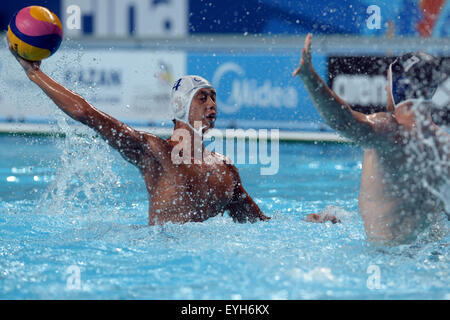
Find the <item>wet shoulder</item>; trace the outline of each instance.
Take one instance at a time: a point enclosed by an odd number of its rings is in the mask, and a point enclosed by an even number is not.
[[[214,152],[211,152],[211,156],[215,159],[215,163],[218,165],[222,166],[236,178],[240,176],[238,170],[230,158],[222,154]]]
[[[228,164],[232,164],[232,162],[230,158],[222,154],[214,152],[211,152],[211,156],[214,157],[215,161],[219,163]]]
[[[168,141],[148,132],[141,132],[144,152],[153,157],[159,161],[163,161],[166,159],[170,159],[170,155],[172,148],[171,144]]]

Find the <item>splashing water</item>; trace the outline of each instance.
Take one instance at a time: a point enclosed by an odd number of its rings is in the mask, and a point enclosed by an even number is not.
[[[58,123],[65,133],[67,138],[56,141],[56,147],[61,153],[59,167],[56,168],[55,180],[42,198],[41,207],[47,207],[48,213],[55,213],[63,211],[71,211],[88,212],[89,215],[96,214],[105,214],[102,209],[103,203],[108,202],[115,201],[114,193],[121,185],[121,178],[113,171],[113,165],[114,159],[111,155],[112,151],[101,138],[94,136],[92,131],[88,129],[73,129],[68,126],[64,119],[59,119]]]
[[[55,164],[55,179],[41,199],[40,208],[51,215],[63,212],[76,212],[80,213],[87,212],[88,216],[95,215],[107,216],[117,212],[116,210],[106,212],[101,208],[105,202],[115,201],[114,193],[121,185],[121,179],[113,169],[113,158],[110,152],[114,152],[94,131],[84,126],[77,126],[69,125],[74,121],[53,105],[53,114],[57,124],[57,130],[65,135],[65,139],[56,140],[56,152],[61,154],[59,163]],[[64,69],[69,59],[71,63],[71,71],[76,73],[82,66],[81,61],[84,51],[81,45],[69,39],[65,42],[65,46],[77,45],[76,56],[68,59],[63,48],[58,56],[58,60],[49,75],[64,84]],[[94,86],[88,86],[80,82],[69,83],[69,89],[80,94],[88,101],[99,92]]]
[[[168,224],[161,227],[146,227],[148,202],[145,186],[139,173],[106,145],[90,136],[82,137],[70,133],[65,141],[41,137],[31,144],[21,138],[0,137],[0,149],[13,151],[0,159],[0,231],[2,240],[0,244],[0,296],[12,299],[61,299],[329,299],[337,298],[384,299],[397,298],[448,299],[449,275],[449,238],[428,242],[383,249],[372,247],[366,240],[363,223],[356,210],[361,170],[361,151],[348,145],[280,144],[280,161],[284,164],[276,176],[259,176],[259,167],[239,166],[242,181],[264,213],[272,217],[268,223],[236,224],[226,215],[212,218],[202,223]],[[121,180],[121,188],[107,184],[117,178],[99,177],[104,187],[92,190],[89,199],[76,184],[77,180],[92,185],[87,171],[109,173]],[[307,214],[321,211],[326,205],[344,221],[337,225],[308,223],[303,220]],[[75,290],[67,289],[67,268],[77,266],[81,273],[81,288]],[[367,286],[369,266],[380,267],[380,289],[372,289]],[[76,162],[70,152],[74,150],[88,154],[78,154],[85,162]],[[107,162],[107,171],[95,168],[103,162]],[[13,174],[17,182],[8,182],[5,178]],[[78,196],[80,203],[70,204],[73,196]],[[55,178],[33,180],[33,176]],[[29,186],[38,190],[35,194],[28,191]],[[48,198],[41,200],[40,189]],[[36,213],[36,204],[42,205]],[[99,146],[90,146],[95,141]]]
[[[52,105],[57,124],[66,137],[36,151],[38,155],[48,154],[56,158],[44,164],[37,162],[26,163],[38,173],[53,176],[43,186],[44,191],[37,201],[24,195],[18,199],[9,192],[0,193],[0,229],[2,237],[0,244],[0,295],[11,299],[22,298],[171,299],[245,299],[412,298],[449,299],[449,254],[448,236],[433,243],[416,243],[412,245],[381,249],[372,247],[366,240],[363,226],[357,211],[357,196],[361,171],[360,153],[348,146],[284,145],[280,148],[282,168],[276,176],[260,177],[258,168],[241,166],[241,176],[247,189],[264,212],[273,218],[269,223],[234,224],[228,216],[219,216],[202,223],[170,224],[160,227],[145,227],[148,202],[145,186],[139,174],[90,129],[71,127],[65,115]],[[432,174],[421,174],[423,186],[442,198],[448,207],[448,177],[441,173],[443,184],[436,185],[433,180],[438,174],[437,168],[445,163],[438,152],[431,162],[422,163],[419,172]],[[1,179],[0,187],[17,186],[17,193],[26,188],[25,181],[30,172],[18,166],[17,155],[1,167],[8,177],[13,166],[18,182]],[[338,225],[305,223],[304,216],[321,210],[328,204],[336,206],[327,208],[342,217],[343,223]],[[65,269],[73,265],[80,266],[82,286],[79,290],[67,290]],[[379,266],[381,270],[381,287],[372,291],[367,285],[368,266]],[[77,83],[72,89],[89,99],[94,89],[82,87]],[[422,160],[423,151],[414,144],[407,151]],[[33,101],[33,93],[27,93],[19,100]],[[434,142],[430,140],[429,152],[435,154]],[[8,139],[2,149],[12,145]],[[32,215],[37,204],[39,214]],[[44,99],[39,91],[39,99]]]
[[[405,197],[414,197],[423,201],[434,201],[438,203],[434,205],[434,211],[420,213],[430,222],[431,226],[427,233],[431,237],[445,234],[445,228],[442,222],[443,213],[449,214],[450,204],[450,139],[442,130],[438,131],[431,119],[427,111],[430,107],[428,103],[419,102],[415,102],[412,108],[415,117],[416,129],[413,133],[403,133],[408,142],[405,147],[406,165],[413,178],[414,183],[406,192]]]

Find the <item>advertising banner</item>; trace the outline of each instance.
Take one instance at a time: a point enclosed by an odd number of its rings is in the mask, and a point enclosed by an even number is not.
[[[343,99],[350,104],[353,109],[367,114],[386,111],[387,99],[386,84],[387,86],[387,71],[391,62],[394,61],[395,57],[359,56],[330,56],[328,59],[328,83],[331,89]],[[442,123],[450,123],[450,113],[448,110],[450,103],[450,78],[446,79],[437,90],[433,98],[433,107],[432,114],[436,121]],[[440,57],[441,61],[441,72],[448,73],[450,62],[450,57]]]
[[[291,76],[292,72],[298,65],[299,53],[276,55],[252,53],[244,55],[224,54],[207,54],[193,53],[188,55],[188,73],[200,75],[211,81],[217,92],[218,118],[216,123],[218,127],[259,128],[274,128],[290,130],[328,130],[316,111],[302,82],[298,77],[294,78]],[[314,55],[313,62],[318,72],[323,78],[326,74],[326,57],[319,55]]]
[[[41,68],[58,82],[82,96],[96,108],[125,122],[142,125],[160,125],[170,121],[171,117],[169,107],[170,89],[175,78],[185,74],[186,68],[186,55],[182,52],[166,52],[162,51],[152,52],[144,50],[115,50],[101,49],[81,51],[69,50],[60,51],[52,57],[42,62]],[[6,121],[37,122],[51,122],[57,109],[53,102],[34,84],[28,79],[19,65],[6,49],[0,51],[0,68],[2,75],[0,82],[0,120]]]
[[[66,21],[66,35],[71,37],[75,36],[90,35],[94,35],[98,37],[126,37],[131,36],[144,37],[148,36],[159,37],[177,37],[184,36],[188,33],[187,29],[188,23],[188,0],[164,1],[132,0],[122,0],[118,1],[102,0],[93,1],[87,0],[61,0],[61,15],[62,21]]]
[[[60,17],[68,37],[88,36],[116,38],[141,37],[161,37],[170,38],[183,37],[189,34],[224,34],[295,35],[303,35],[309,32],[315,34],[402,37],[444,38],[450,36],[450,0],[376,0],[304,0],[300,1],[284,0],[262,0],[234,1],[212,0],[205,1],[191,0],[24,0],[3,1],[0,10],[0,31],[6,30],[12,15],[22,8],[31,5],[40,5],[48,8]]]

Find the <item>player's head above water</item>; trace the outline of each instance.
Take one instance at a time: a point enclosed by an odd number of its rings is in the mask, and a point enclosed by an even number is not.
[[[439,60],[429,54],[422,52],[406,53],[399,57],[389,66],[388,75],[389,97],[390,103],[395,109],[400,104],[407,101],[430,101],[435,93],[441,79],[441,75],[439,69]]]
[[[172,88],[171,93],[170,105],[172,110],[174,120],[180,121],[186,124],[197,133],[198,129],[193,127],[193,121],[202,121],[202,126],[201,130],[206,127],[213,127],[216,116],[215,91],[211,83],[202,77],[195,75],[188,75],[180,78],[175,82]],[[194,105],[193,102],[198,95],[202,95],[197,99],[201,102],[204,101],[205,106],[200,112],[200,114],[194,112],[193,116],[190,108]],[[205,121],[209,124],[204,126],[203,121]],[[193,117],[193,119],[189,119],[190,113]],[[205,97],[203,98],[203,92]]]

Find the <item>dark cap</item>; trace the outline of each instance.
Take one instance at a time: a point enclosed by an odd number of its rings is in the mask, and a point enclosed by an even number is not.
[[[431,100],[441,80],[440,65],[440,60],[424,52],[414,52],[405,54],[399,57],[390,65],[391,75],[390,83],[393,101],[395,105],[405,100],[416,99]]]

